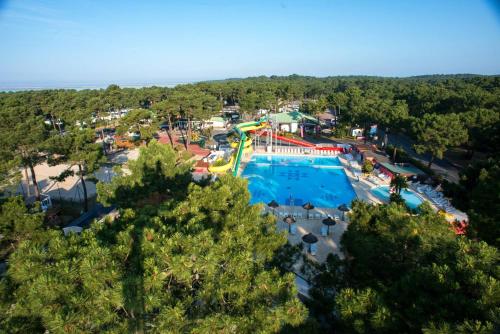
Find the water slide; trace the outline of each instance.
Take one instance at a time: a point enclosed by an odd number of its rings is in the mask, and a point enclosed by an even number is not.
[[[272,138],[280,140],[284,142],[287,142],[294,145],[305,147],[317,150],[328,151],[335,151],[342,152],[343,149],[340,147],[326,147],[318,146],[314,144],[308,142],[295,139],[282,136],[278,135],[274,133],[271,133],[272,137]],[[261,136],[265,136],[267,133],[267,131],[264,131],[259,134]]]
[[[263,116],[259,121],[242,123],[235,126],[236,133],[240,136],[240,140],[235,161],[233,169],[233,176],[237,176],[238,171],[241,161],[241,159],[245,146],[247,146],[247,137],[246,132],[250,131],[254,131],[265,127],[268,125],[267,118]]]
[[[218,173],[222,173],[227,171],[232,168],[233,170],[233,175],[236,176],[241,162],[241,158],[243,153],[247,153],[252,151],[251,145],[252,141],[250,137],[247,137],[246,132],[253,131],[263,128],[267,126],[267,118],[263,118],[258,121],[253,122],[249,122],[238,124],[234,127],[235,132],[240,138],[239,143],[235,143],[231,144],[232,147],[237,148],[236,157],[232,156],[230,160],[227,164],[220,166],[212,166],[208,167],[208,172]]]

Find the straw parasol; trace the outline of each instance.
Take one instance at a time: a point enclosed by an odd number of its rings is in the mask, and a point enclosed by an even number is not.
[[[279,207],[279,204],[274,200],[273,200],[267,204],[267,206],[273,209],[273,216],[275,213],[275,209]]]
[[[318,238],[313,234],[312,233],[308,233],[302,237],[303,242],[307,243],[308,245],[308,249],[310,253],[311,250],[311,245],[318,242]]]
[[[343,212],[343,216],[342,220],[345,220],[345,212],[351,211],[350,210],[347,206],[346,204],[341,204],[343,205],[340,205],[337,209]]]
[[[315,208],[313,204],[310,202],[305,203],[302,207],[306,210],[307,210],[307,219],[309,219],[309,211]]]
[[[336,221],[332,218],[330,216],[322,220],[322,223],[327,226],[327,235],[329,235],[329,230],[330,226],[332,226],[336,225]]]
[[[291,231],[291,224],[295,223],[296,221],[294,217],[290,215],[286,216],[283,220],[284,222],[288,224],[289,228],[288,227],[289,234]]]

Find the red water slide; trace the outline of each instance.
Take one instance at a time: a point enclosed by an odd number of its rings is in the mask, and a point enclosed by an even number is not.
[[[332,151],[342,152],[344,148],[338,147],[322,147],[308,142],[282,136],[277,135],[274,133],[272,133],[272,138],[273,138],[299,146],[315,149],[315,150]],[[267,130],[262,132],[258,133],[258,135],[262,136],[267,134]]]

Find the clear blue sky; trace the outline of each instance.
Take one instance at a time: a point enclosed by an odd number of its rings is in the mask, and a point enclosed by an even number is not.
[[[155,83],[266,75],[304,74],[320,76],[357,74],[395,76],[441,73],[465,73],[500,74],[500,17],[498,1],[426,0],[365,1],[345,0],[255,0],[251,1],[225,0],[134,1],[94,0],[0,0],[0,83],[7,83]]]

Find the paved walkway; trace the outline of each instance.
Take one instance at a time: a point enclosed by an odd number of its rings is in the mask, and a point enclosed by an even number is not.
[[[413,158],[418,160],[425,164],[427,164],[430,159],[430,154],[420,154],[416,153],[413,146],[414,142],[410,137],[400,134],[388,133],[388,143],[397,147],[402,148]],[[436,158],[432,164],[431,169],[437,174],[442,176],[446,179],[452,182],[459,182],[459,168],[450,163],[447,159],[440,159]],[[381,142],[384,137],[384,131],[379,129],[379,136]]]
[[[300,213],[303,218],[296,218],[296,235],[288,234],[289,225],[283,221],[283,215],[276,216],[278,231],[286,231],[290,244],[298,244],[303,243],[302,238],[306,234],[311,233],[315,235],[318,239],[316,256],[309,254],[307,244],[304,244],[303,253],[307,255],[312,261],[324,262],[330,253],[337,254],[340,258],[344,258],[340,245],[341,236],[346,230],[348,225],[347,221],[342,221],[342,212],[335,209],[317,208],[310,211],[309,219],[306,218],[307,213],[302,207],[280,206],[275,212],[295,214]],[[329,235],[325,236],[321,236],[321,228],[324,226],[322,221],[328,214],[332,217],[338,216],[340,218],[335,226],[331,226]],[[347,214],[345,218],[347,219]]]

